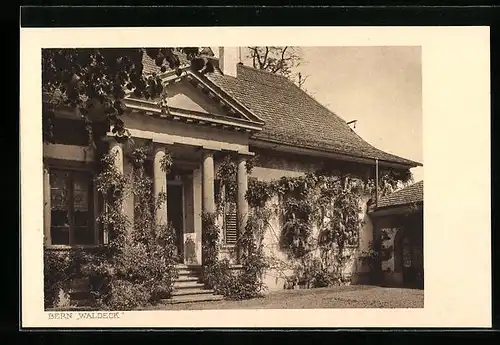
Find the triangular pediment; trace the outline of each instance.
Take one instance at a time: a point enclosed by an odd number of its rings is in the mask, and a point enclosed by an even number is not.
[[[265,123],[242,105],[204,78],[194,73],[185,71],[182,76],[166,75],[162,77],[167,102],[161,102],[161,95],[152,98],[138,97],[131,91],[125,98],[125,103],[130,111],[139,111],[148,114],[156,113],[167,119],[192,123],[207,124],[240,130],[260,131]]]
[[[162,101],[160,95],[154,98],[137,97],[133,92],[129,93],[125,98],[125,102],[129,110],[144,112],[148,114],[156,113],[167,119],[172,119],[178,121],[185,121],[189,123],[210,124],[213,126],[221,126],[224,128],[234,128],[237,130],[245,129],[243,130],[257,131],[261,130],[264,124],[262,120],[254,115],[247,109],[232,98],[219,90],[201,77],[190,72],[186,72],[181,76],[171,76],[162,78],[167,97],[166,107]]]
[[[224,109],[222,105],[214,99],[210,99],[203,91],[190,83],[185,79],[178,82],[171,83],[167,85],[168,105],[170,107],[190,111],[194,111],[209,114],[231,116],[238,116],[235,114],[230,114],[228,109]]]

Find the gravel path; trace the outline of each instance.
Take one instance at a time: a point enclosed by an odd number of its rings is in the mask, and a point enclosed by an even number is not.
[[[189,310],[212,309],[258,309],[262,308],[269,309],[305,309],[328,308],[424,308],[424,291],[415,289],[378,287],[354,285],[355,286],[348,286],[299,290],[286,290],[271,292],[263,297],[241,301],[228,301],[204,302],[157,306],[151,309],[160,310]]]

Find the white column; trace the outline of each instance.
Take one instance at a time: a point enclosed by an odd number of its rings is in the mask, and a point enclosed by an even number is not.
[[[123,145],[117,142],[113,139],[110,139],[109,144],[109,152],[114,158],[114,166],[118,171],[119,173],[124,174],[124,164]],[[108,229],[104,226],[103,233],[103,243],[106,244],[109,242],[109,236]],[[124,197],[122,208],[122,212],[126,214],[125,201],[126,197]],[[109,206],[105,205],[106,209]]]
[[[110,146],[109,151],[111,155],[114,155],[114,164],[118,171],[123,174],[124,170],[124,166],[123,149],[122,144],[119,143],[114,140],[110,140]]]
[[[215,211],[214,184],[214,164],[213,153],[209,151],[205,151],[203,154],[203,213],[214,213]]]
[[[201,219],[202,211],[202,170],[199,168],[193,171],[193,203],[194,221],[193,225],[195,234],[196,254],[197,262],[201,264],[202,262],[202,217]]]
[[[166,154],[165,147],[161,146],[156,146],[154,153],[153,172],[154,176],[153,191],[156,199],[160,193],[164,193],[166,197],[167,189],[167,179],[166,172],[162,169],[161,165],[161,161],[165,158]],[[166,199],[156,211],[156,220],[158,224],[167,224],[167,202]]]
[[[248,180],[246,166],[246,157],[239,157],[238,161],[237,172],[237,205],[238,225],[238,229],[240,234],[244,232],[248,216],[248,203],[245,196],[247,192],[248,186]]]
[[[44,199],[43,197],[44,205],[44,230],[45,244],[50,246],[51,242],[51,195],[50,180],[50,176],[49,169],[44,165],[43,174],[43,181]]]

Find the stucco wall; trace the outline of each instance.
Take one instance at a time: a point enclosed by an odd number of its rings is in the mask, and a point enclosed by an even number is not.
[[[268,153],[264,150],[259,150],[251,149],[258,152],[258,158],[255,166],[252,171],[251,176],[259,180],[267,182],[278,179],[284,176],[289,177],[296,177],[301,176],[309,172],[314,172],[323,167],[323,161],[320,159],[305,158],[297,155]],[[264,281],[269,291],[283,289],[286,281],[286,276],[290,276],[293,272],[291,268],[291,262],[279,247],[279,237],[281,230],[281,223],[277,214],[270,219],[270,225],[264,235],[263,245],[266,255],[271,258],[274,265],[266,274]],[[373,239],[373,225],[370,218],[366,214],[366,203],[369,199],[364,197],[361,201],[362,210],[359,215],[364,221],[359,234],[359,247],[351,249],[352,257],[347,263],[344,271],[346,275],[351,275],[352,283],[364,283],[368,280],[367,276],[369,271],[368,267],[360,258],[363,252],[368,251]],[[272,209],[279,207],[277,198],[273,198],[269,203]],[[313,231],[317,234],[318,229],[316,227]]]

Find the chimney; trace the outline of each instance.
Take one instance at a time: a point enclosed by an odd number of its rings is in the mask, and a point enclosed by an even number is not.
[[[241,48],[237,47],[219,47],[219,66],[224,75],[228,75],[233,77],[237,77],[237,65],[241,60]]]

